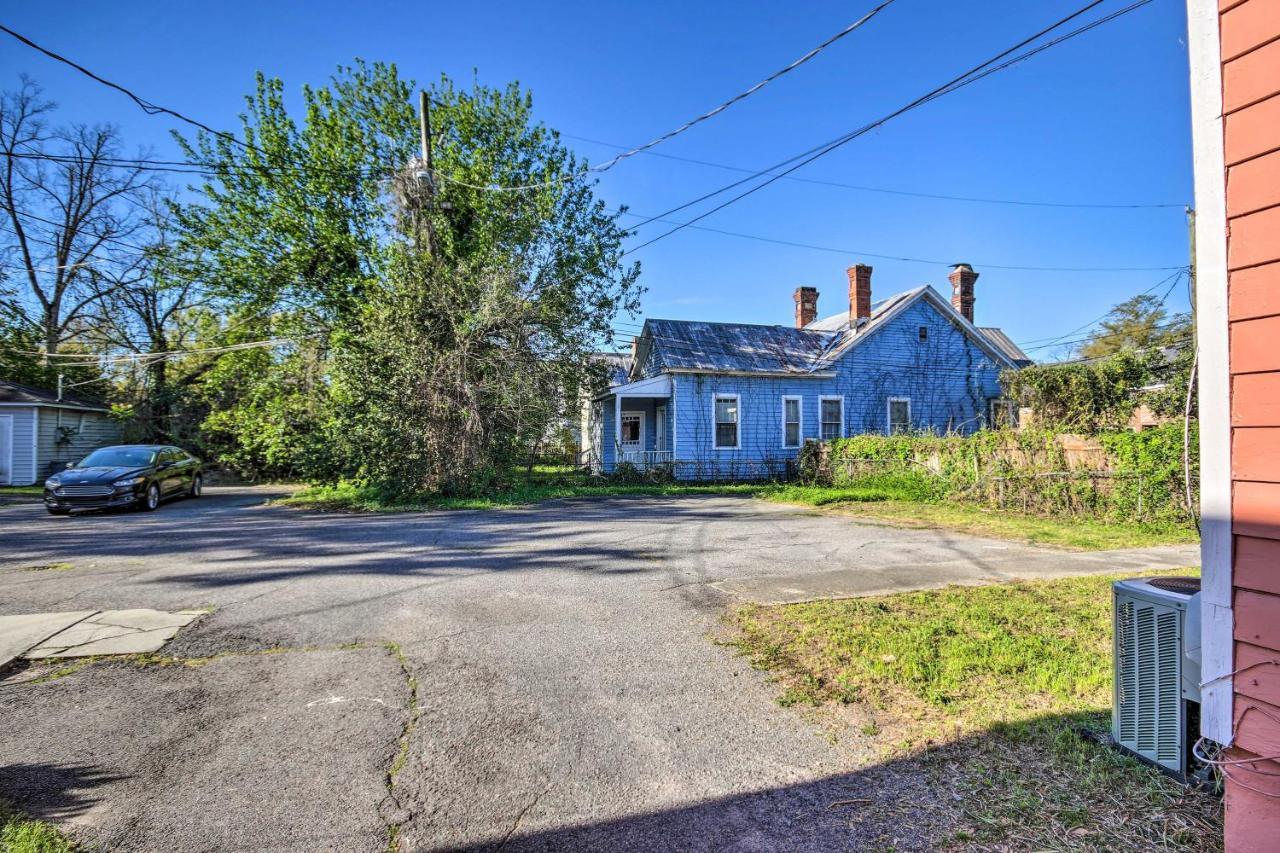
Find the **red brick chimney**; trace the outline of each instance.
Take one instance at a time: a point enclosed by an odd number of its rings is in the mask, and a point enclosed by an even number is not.
[[[972,323],[974,319],[974,286],[979,276],[969,264],[962,263],[956,265],[950,274],[949,279],[953,286],[952,305],[965,319]]]
[[[847,269],[847,273],[849,284],[849,298],[850,328],[856,329],[860,321],[867,319],[871,316],[871,279],[873,267],[862,264],[857,264]]]
[[[796,328],[803,328],[817,319],[817,302],[819,294],[815,287],[799,287],[794,291],[795,309],[795,318]]]

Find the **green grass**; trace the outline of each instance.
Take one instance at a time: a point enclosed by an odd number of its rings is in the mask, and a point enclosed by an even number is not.
[[[860,731],[888,756],[928,754],[959,796],[955,821],[958,845],[984,849],[1003,844],[1009,849],[1129,849],[1157,846],[1174,850],[1215,850],[1221,845],[1219,802],[1211,796],[1187,791],[1151,769],[1080,737],[1076,728],[1107,729],[1111,697],[1111,583],[1117,576],[1093,576],[770,607],[748,606],[734,612],[738,648],[758,667],[771,672],[779,685],[782,705],[856,706],[863,712]]]
[[[34,496],[38,497],[43,495],[43,485],[30,485],[28,486],[0,486],[0,500],[10,496]]]
[[[471,497],[428,495],[405,498],[388,498],[376,490],[349,484],[311,487],[276,502],[285,505],[312,509],[375,512],[391,512],[470,509],[501,509],[555,499],[585,497],[609,497],[633,495],[666,496],[697,494],[755,494],[770,487],[746,484],[703,485],[663,484],[634,484],[598,483],[582,479],[578,481],[550,482],[524,482],[490,495]]]
[[[910,527],[943,528],[974,535],[1080,550],[1104,550],[1199,542],[1196,530],[1181,527],[1115,522],[1070,516],[1047,517],[990,509],[982,506],[952,502],[925,503],[910,501],[888,500],[871,504],[830,500],[824,504],[840,514],[867,518]]]
[[[28,818],[0,800],[0,851],[7,853],[70,853],[76,849],[75,845],[47,823]]]
[[[326,511],[394,512],[468,509],[475,510],[501,509],[563,498],[716,494],[747,495],[778,502],[815,506],[841,514],[908,526],[950,529],[971,534],[1081,550],[1099,550],[1197,542],[1196,532],[1185,528],[1119,523],[1071,517],[1050,518],[989,509],[942,499],[936,484],[922,474],[898,473],[866,476],[849,485],[834,487],[769,483],[707,484],[663,483],[621,483],[589,477],[568,467],[536,466],[532,472],[519,471],[512,486],[488,495],[468,497],[432,495],[390,498],[376,490],[347,483],[334,486],[313,486],[276,502],[284,505]]]

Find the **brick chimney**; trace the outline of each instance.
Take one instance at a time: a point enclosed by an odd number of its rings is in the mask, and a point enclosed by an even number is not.
[[[815,287],[798,287],[794,292],[796,328],[803,328],[817,319],[817,302],[819,294]]]
[[[857,264],[847,269],[847,273],[849,284],[849,300],[850,328],[856,329],[860,322],[867,319],[871,316],[871,279],[873,267],[862,264]]]
[[[962,263],[956,265],[950,274],[949,279],[953,286],[952,305],[965,319],[972,323],[974,319],[974,286],[979,276],[969,264]]]

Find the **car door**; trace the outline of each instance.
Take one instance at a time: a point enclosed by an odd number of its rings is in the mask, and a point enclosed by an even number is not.
[[[159,474],[161,492],[165,495],[171,495],[182,489],[181,468],[177,452],[172,448],[165,448],[160,452],[159,463],[160,467]]]

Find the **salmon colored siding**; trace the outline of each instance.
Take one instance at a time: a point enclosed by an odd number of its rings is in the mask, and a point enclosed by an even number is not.
[[[1280,0],[1223,0],[1218,4],[1222,69],[1222,101],[1226,187],[1231,448],[1235,669],[1233,710],[1235,759],[1280,755],[1280,666],[1268,662],[1280,659]],[[1232,767],[1227,784],[1226,840],[1228,852],[1276,850],[1280,824],[1280,763],[1265,761]]]

